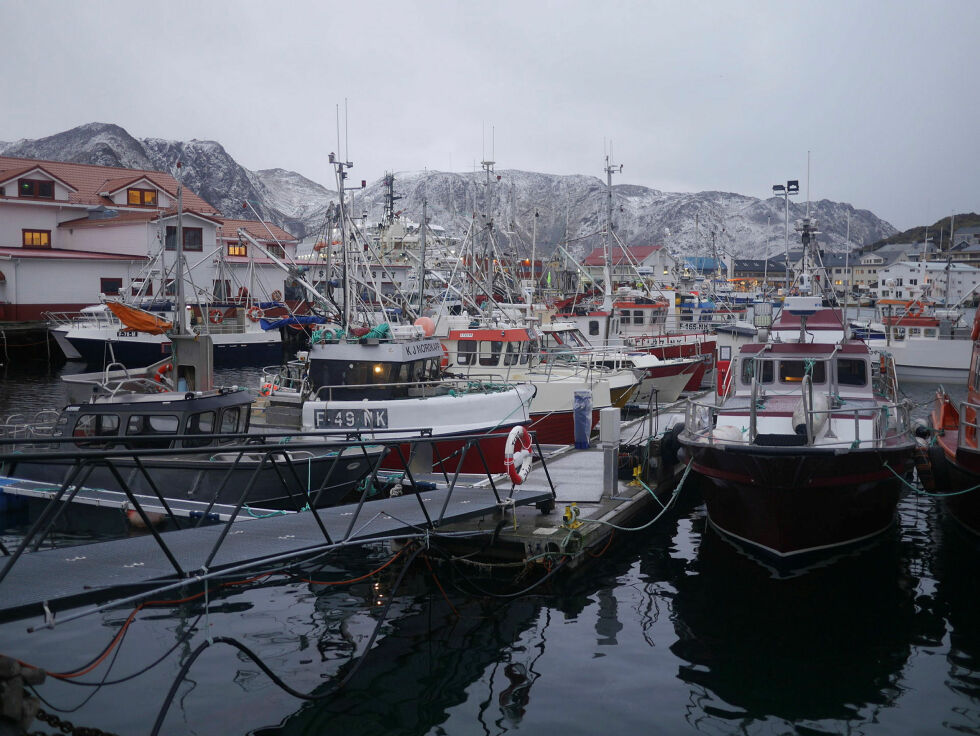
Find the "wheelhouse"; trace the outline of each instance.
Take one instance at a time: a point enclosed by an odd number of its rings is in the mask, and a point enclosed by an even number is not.
[[[739,392],[749,393],[754,382],[768,393],[796,393],[807,375],[814,386],[822,386],[838,393],[857,394],[871,394],[873,367],[870,353],[860,345],[845,345],[832,350],[823,345],[773,344],[767,345],[751,344],[743,347],[739,357],[737,378]]]
[[[68,406],[59,414],[52,436],[70,438],[74,446],[85,449],[107,449],[113,447],[160,449],[206,447],[238,442],[232,438],[221,438],[214,435],[241,434],[248,431],[251,396],[246,390],[228,391],[222,389],[202,395],[190,393],[171,400],[152,397],[145,401],[105,402]]]
[[[493,369],[520,367],[526,368],[536,363],[541,346],[541,342],[537,333],[525,328],[482,329],[451,330],[446,341],[449,365],[465,368],[469,372],[480,372],[480,368]]]

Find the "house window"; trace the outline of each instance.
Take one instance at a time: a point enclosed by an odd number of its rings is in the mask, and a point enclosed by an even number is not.
[[[23,239],[23,246],[26,248],[51,248],[51,230],[32,230],[22,229]]]
[[[227,256],[247,256],[247,245],[239,242],[240,243],[229,243],[227,247]]]
[[[276,244],[268,244],[264,246],[268,252],[274,256],[281,258],[285,258],[285,250],[283,246]]]
[[[108,296],[118,296],[122,288],[122,278],[106,278],[104,277],[100,279],[100,292]]]
[[[202,228],[189,228],[185,227],[183,230],[183,249],[190,251],[203,251],[203,232]],[[175,250],[176,238],[176,226],[167,226],[165,242],[166,246],[166,250],[171,251]]]
[[[127,204],[133,206],[157,206],[157,193],[155,190],[131,188],[127,190]]]
[[[54,199],[54,182],[47,180],[40,180],[20,179],[18,182],[19,197]]]

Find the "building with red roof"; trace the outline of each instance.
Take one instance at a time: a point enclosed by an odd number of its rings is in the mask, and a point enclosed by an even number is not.
[[[642,245],[644,246],[610,247],[610,262],[613,285],[631,284],[644,279],[648,280],[653,279],[660,283],[674,283],[675,279],[677,260],[661,245]],[[583,261],[583,265],[591,277],[596,280],[602,280],[605,259],[604,248],[600,246],[592,250]]]
[[[177,179],[164,172],[17,158],[0,156],[0,320],[23,321],[42,319],[45,312],[70,312],[99,301],[101,297],[126,295],[142,285],[156,281],[158,293],[166,287],[168,270],[172,274],[177,226]],[[239,292],[232,283],[249,268],[249,283],[256,283],[254,268],[259,267],[265,290],[284,290],[285,274],[262,253],[249,254],[247,246],[239,243],[238,231],[241,227],[282,254],[293,257],[297,240],[273,224],[223,218],[214,206],[186,188],[182,191],[182,220],[183,246],[195,286],[204,297]]]

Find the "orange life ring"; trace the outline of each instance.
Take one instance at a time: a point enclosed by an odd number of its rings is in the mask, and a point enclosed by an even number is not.
[[[247,316],[252,322],[256,322],[260,320],[264,315],[263,310],[257,306],[253,305],[247,311]]]
[[[282,295],[281,291],[277,290],[275,290],[271,293],[271,297],[273,301],[279,301],[282,299]]]
[[[219,309],[210,309],[208,316],[210,322],[214,324],[219,324],[223,321],[224,317],[224,313]]]
[[[440,368],[447,368],[449,364],[449,353],[448,349],[445,344],[442,344],[442,351],[443,355],[440,364]]]
[[[531,438],[526,427],[519,425],[512,428],[506,441],[504,453],[504,465],[510,479],[514,485],[519,485],[525,481],[530,471],[533,459]],[[517,462],[515,466],[515,448],[517,452]]]

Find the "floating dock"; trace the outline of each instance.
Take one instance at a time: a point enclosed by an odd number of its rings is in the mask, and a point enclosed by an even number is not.
[[[6,559],[0,574],[0,620],[53,615],[84,602],[114,600],[133,590],[154,591],[220,574],[252,570],[344,546],[438,534],[440,543],[470,551],[479,550],[486,561],[561,562],[574,568],[589,559],[585,553],[606,544],[616,529],[625,529],[632,520],[659,513],[676,498],[676,483],[685,467],[661,453],[661,443],[670,433],[650,442],[651,435],[682,420],[676,405],[661,410],[654,423],[648,416],[619,424],[617,411],[608,417],[618,424],[615,441],[584,450],[551,446],[539,447],[538,461],[523,484],[514,488],[506,476],[450,476],[417,473],[403,495],[310,511],[275,511],[167,500],[172,516],[199,522],[189,528],[61,548],[27,551]],[[163,512],[157,498],[81,488],[72,501],[84,506],[123,509],[135,498],[146,513]],[[621,454],[630,447],[619,445],[619,436],[641,436],[646,449],[634,480],[619,480]],[[51,501],[58,491],[49,484],[0,478],[0,489],[8,494]]]

